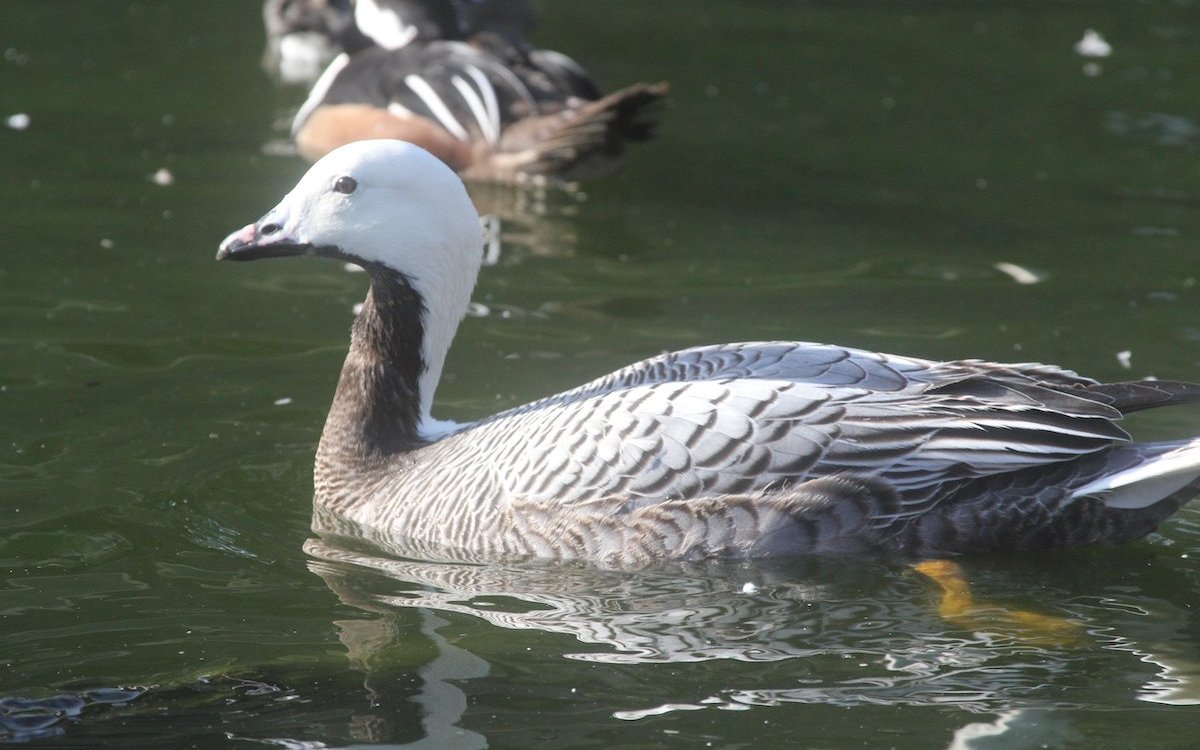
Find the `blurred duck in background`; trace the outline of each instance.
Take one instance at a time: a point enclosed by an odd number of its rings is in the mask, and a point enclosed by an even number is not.
[[[357,27],[377,45],[386,49],[398,49],[413,41],[465,40],[484,32],[500,35],[514,44],[526,44],[525,40],[537,25],[537,17],[527,0],[358,0],[354,3],[353,14]]]
[[[331,29],[330,44],[345,50],[331,60],[293,120],[291,133],[301,154],[312,161],[348,141],[390,137],[419,144],[471,181],[515,184],[577,181],[609,173],[621,164],[627,144],[652,137],[658,106],[669,90],[665,83],[638,83],[605,96],[586,70],[566,54],[534,47],[525,38],[537,23],[531,7],[523,0],[359,0],[349,7],[346,0],[267,0],[268,38],[284,10],[307,27]],[[342,28],[348,18],[353,31]]]
[[[267,42],[263,63],[264,69],[284,83],[311,85],[334,58],[344,52],[352,54],[373,46],[396,50],[414,41],[465,40],[481,32],[497,33],[514,44],[522,44],[537,23],[536,15],[526,0],[265,0],[263,14]]]
[[[336,56],[344,52],[354,53],[372,46],[373,41],[359,30],[355,20],[355,7],[352,0],[266,0],[263,9],[263,17],[267,40],[263,61],[264,70],[285,84],[311,84]]]

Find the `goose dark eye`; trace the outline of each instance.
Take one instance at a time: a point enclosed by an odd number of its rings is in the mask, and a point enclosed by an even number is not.
[[[350,177],[346,176],[342,176],[335,179],[333,186],[334,191],[339,193],[348,195],[354,192],[357,187],[357,181]]]

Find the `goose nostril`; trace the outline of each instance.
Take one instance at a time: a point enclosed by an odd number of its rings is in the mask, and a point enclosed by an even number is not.
[[[281,228],[279,224],[273,223],[263,224],[259,229],[259,233],[262,235],[270,235],[279,232]]]

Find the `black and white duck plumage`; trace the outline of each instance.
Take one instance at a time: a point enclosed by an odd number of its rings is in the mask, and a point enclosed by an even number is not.
[[[1052,366],[965,361],[937,362],[821,344],[776,341],[700,347],[656,356],[566,392],[466,425],[434,421],[430,411],[447,350],[467,307],[481,261],[478,219],[461,181],[438,160],[419,148],[391,140],[348,144],[318,161],[274,210],[224,240],[217,258],[236,260],[308,254],[359,263],[371,274],[370,292],[352,331],[350,348],[318,449],[315,472],[315,507],[398,547],[444,557],[588,559],[625,564],[660,559],[873,553],[913,558],[1134,540],[1150,532],[1200,489],[1200,440],[1135,444],[1117,423],[1125,412],[1200,399],[1200,385],[1157,381],[1104,384]]]
[[[515,183],[551,181],[572,182],[609,173],[621,165],[628,144],[645,141],[654,134],[658,105],[669,93],[666,83],[637,83],[604,96],[584,68],[564,54],[517,42],[498,32],[476,32],[469,40],[414,41],[394,49],[378,46],[336,58],[316,82],[293,120],[292,135],[302,156],[315,160],[341,145],[358,140],[392,138],[414,142],[441,158],[465,179],[484,182]]]

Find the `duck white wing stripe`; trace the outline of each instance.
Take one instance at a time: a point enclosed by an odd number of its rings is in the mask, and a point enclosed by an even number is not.
[[[503,64],[496,64],[487,66],[497,76],[504,79],[508,85],[524,102],[531,112],[538,111],[536,99],[522,80],[511,70]],[[475,54],[474,49],[462,43],[453,43],[464,48],[468,54]]]
[[[411,73],[405,77],[404,82],[423,102],[437,118],[446,129],[459,139],[465,141],[469,141],[469,136],[461,124],[450,111],[443,100],[431,86],[421,77]]]
[[[490,118],[484,103],[479,96],[461,76],[456,75],[450,80],[471,109],[486,141],[494,145],[498,139],[498,134]]]
[[[308,97],[298,110],[292,122],[291,133],[293,137],[299,132],[305,122],[322,102],[336,78],[350,61],[350,56],[343,52],[333,60],[313,85]]]
[[[472,77],[483,96],[490,120],[493,124],[494,131],[498,140],[501,127],[500,110],[493,85],[476,66],[470,65],[466,68],[468,74]]]

